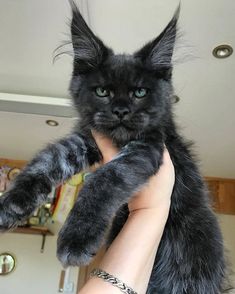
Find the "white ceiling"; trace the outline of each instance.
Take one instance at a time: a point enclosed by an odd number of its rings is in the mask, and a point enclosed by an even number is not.
[[[195,151],[199,156],[202,170],[205,175],[235,178],[235,114],[235,54],[226,60],[215,59],[212,55],[212,49],[219,44],[227,43],[235,47],[235,0],[210,0],[181,0],[180,30],[184,33],[182,38],[178,40],[179,48],[175,53],[182,60],[188,60],[188,56],[195,56],[188,61],[175,66],[174,77],[175,92],[182,99],[175,107],[176,118],[182,132],[187,138],[195,141]],[[54,49],[60,45],[62,41],[69,39],[69,28],[67,24],[70,16],[70,10],[67,1],[59,0],[7,0],[0,0],[0,93],[10,93],[25,95],[38,96],[46,96],[51,101],[55,98],[69,98],[68,85],[71,74],[72,60],[70,56],[63,56],[54,65],[52,61]],[[82,0],[80,5],[91,27],[103,39],[106,44],[111,46],[118,52],[132,52],[159,33],[170,19],[178,3],[178,0]],[[6,104],[1,103],[5,96],[1,94],[0,101],[0,120],[0,157],[28,159],[47,142],[66,134],[73,124],[72,118],[60,117],[56,118],[60,123],[59,127],[48,127],[45,122],[49,117],[47,112],[43,113],[43,108],[38,111],[38,103],[31,112],[42,114],[38,115],[29,113],[25,114],[13,112],[7,112]]]

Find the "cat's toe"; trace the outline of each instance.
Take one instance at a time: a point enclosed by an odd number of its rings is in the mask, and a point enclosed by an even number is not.
[[[10,229],[15,226],[16,222],[12,216],[5,210],[3,202],[1,200],[0,205],[0,232],[4,232]]]
[[[14,190],[7,191],[0,199],[0,231],[3,232],[14,228],[21,224],[30,215],[33,210],[31,206],[30,206],[22,200],[23,196],[25,195],[24,191],[17,190],[13,189]]]
[[[95,255],[95,253],[91,253],[85,250],[83,251],[79,250],[79,248],[76,249],[78,250],[74,250],[74,248],[69,246],[62,247],[58,246],[57,255],[58,258],[62,264],[65,268],[68,266],[78,266],[85,265],[89,264]]]
[[[100,246],[101,242],[100,238],[95,235],[92,236],[92,240],[89,233],[87,232],[82,233],[79,229],[77,230],[73,228],[73,231],[69,228],[64,227],[60,232],[58,237],[57,246],[57,256],[60,261],[64,267],[70,266],[77,266],[89,264],[97,252]]]
[[[3,229],[5,225],[3,224],[5,224],[4,219],[5,219],[4,215],[4,211],[2,206],[0,202],[0,232],[4,230]]]
[[[7,226],[6,217],[6,215],[3,204],[3,201],[0,201],[0,230],[1,232],[5,230],[6,230]]]

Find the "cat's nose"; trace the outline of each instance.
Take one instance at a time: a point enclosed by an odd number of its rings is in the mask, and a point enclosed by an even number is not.
[[[130,109],[126,107],[114,107],[112,111],[112,113],[118,117],[119,119],[123,119],[126,115],[130,113]]]

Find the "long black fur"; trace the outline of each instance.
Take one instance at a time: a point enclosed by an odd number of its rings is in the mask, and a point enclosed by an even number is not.
[[[88,27],[74,3],[70,0],[73,12],[71,27],[72,42],[74,50],[74,66],[70,89],[79,117],[79,121],[71,135],[50,145],[39,153],[17,178],[13,185],[0,200],[0,225],[2,230],[9,229],[28,217],[46,198],[52,187],[60,183],[90,165],[101,160],[101,155],[91,135],[91,129],[95,129],[111,138],[120,149],[118,156],[92,174],[84,186],[58,237],[58,257],[64,265],[79,265],[88,263],[103,243],[108,231],[110,241],[114,238],[124,223],[128,213],[126,204],[135,192],[141,189],[152,175],[156,174],[162,162],[164,144],[168,147],[175,169],[176,177],[169,217],[165,229],[157,254],[147,292],[149,294],[218,294],[223,292],[225,276],[225,266],[222,237],[215,217],[210,207],[206,187],[189,150],[189,146],[178,133],[173,119],[171,99],[173,92],[171,79],[172,73],[172,58],[177,28],[178,11],[165,29],[159,36],[132,55],[115,55]],[[109,96],[103,98],[96,96],[95,87],[107,87],[111,91]],[[146,97],[139,99],[134,97],[133,92],[138,88],[148,88]]]

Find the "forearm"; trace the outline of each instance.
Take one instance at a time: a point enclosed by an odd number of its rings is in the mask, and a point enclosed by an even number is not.
[[[80,171],[83,168],[90,163],[89,159],[90,153],[95,158],[94,154],[89,149],[89,144],[87,144],[87,139],[76,133],[72,133],[66,137],[59,140],[53,144],[50,144],[36,155],[33,160],[29,163],[17,177],[8,190],[0,199],[0,230],[6,230],[19,224],[30,216],[36,208],[43,203],[53,187],[58,185]]]
[[[52,184],[54,186],[60,183],[69,178],[76,173],[80,172],[82,168],[84,168],[87,163],[87,148],[85,140],[77,133],[72,133],[66,137],[59,140],[49,145],[38,153],[35,157],[26,167],[23,173],[29,175],[42,175],[49,180]]]
[[[135,290],[139,294],[145,294],[152,269],[152,268],[157,250],[164,228],[168,216],[169,206],[167,202],[157,207],[138,210],[131,213],[125,225],[106,253],[100,265],[100,268],[120,279]],[[83,294],[89,293],[116,294],[120,294],[120,290],[108,283],[105,283],[101,280],[97,278],[91,278],[80,293]]]

